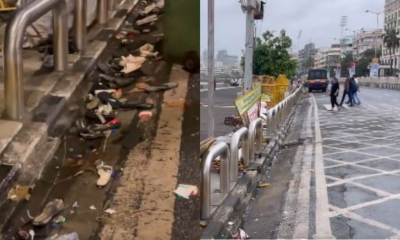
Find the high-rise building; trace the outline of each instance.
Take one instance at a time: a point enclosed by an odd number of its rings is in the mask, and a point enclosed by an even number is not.
[[[344,58],[346,54],[351,53],[353,52],[353,48],[354,36],[352,35],[347,35],[342,38],[340,42],[342,58]]]
[[[216,61],[221,62],[222,62],[223,66],[230,67],[236,66],[238,62],[239,57],[235,55],[229,55],[226,50],[219,50],[216,57]]]
[[[365,51],[369,49],[373,49],[377,51],[380,51],[383,44],[383,30],[381,29],[376,29],[378,30],[370,31],[362,31],[356,35],[356,37],[354,40],[353,48],[353,52],[355,59],[359,59]]]
[[[299,51],[298,60],[298,65],[299,73],[306,73],[308,70],[309,69],[314,67],[314,61],[317,50],[314,43],[308,43],[310,44],[306,44],[304,48]]]
[[[400,0],[385,0],[385,9],[384,28],[387,29],[393,29],[400,30]],[[389,49],[386,48],[384,43],[383,42],[382,52],[382,56],[380,59],[380,63],[384,65],[389,65],[390,67],[390,54]],[[400,53],[398,48],[394,53],[392,51],[392,58],[393,60],[392,65],[394,69],[399,69],[400,57]]]

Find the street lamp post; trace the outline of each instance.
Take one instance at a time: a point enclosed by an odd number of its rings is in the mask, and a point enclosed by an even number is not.
[[[377,29],[379,29],[379,15],[385,12],[386,11],[376,12],[368,10],[366,10],[366,13],[369,13],[376,14],[377,20]],[[376,59],[377,53],[377,40],[375,37],[375,52],[374,56]]]
[[[208,79],[208,116],[209,114],[208,123],[208,137],[214,137],[214,0],[208,0]]]
[[[356,32],[361,31],[362,31],[365,29],[363,28],[356,30],[345,29],[346,31],[350,31],[353,32],[353,51],[354,49],[354,44],[356,41]],[[353,63],[355,59],[354,60],[354,55],[355,55],[353,52],[352,57]]]

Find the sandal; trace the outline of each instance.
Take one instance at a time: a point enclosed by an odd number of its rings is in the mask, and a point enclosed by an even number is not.
[[[56,199],[52,201],[46,204],[46,205],[42,211],[42,213],[34,218],[32,224],[35,226],[43,226],[49,223],[55,215],[62,211],[65,205],[63,200],[61,199]]]
[[[102,163],[95,168],[97,168],[97,172],[99,176],[99,177],[96,184],[99,188],[103,187],[107,185],[111,178],[112,172],[113,174],[113,170],[112,166],[107,166]]]

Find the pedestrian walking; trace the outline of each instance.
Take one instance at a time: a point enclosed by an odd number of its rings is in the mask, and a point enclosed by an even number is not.
[[[357,75],[354,75],[355,87],[354,85],[355,89],[355,92],[353,92],[353,96],[354,104],[359,105],[361,104],[360,100],[357,93],[360,92],[359,87],[359,80]]]
[[[349,100],[349,103],[351,103],[350,88],[350,78],[346,78],[344,85],[344,88],[342,97],[341,101],[339,105],[340,107],[342,106],[346,96],[348,96]]]
[[[337,98],[339,94],[340,88],[339,83],[337,77],[333,78],[332,83],[330,95],[331,100],[331,104],[332,108],[329,110],[327,111],[333,111],[335,106],[337,106],[337,109],[340,110],[340,107],[338,103],[337,102]]]

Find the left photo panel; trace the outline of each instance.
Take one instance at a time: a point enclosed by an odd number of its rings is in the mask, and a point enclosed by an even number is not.
[[[199,160],[200,128],[200,2],[195,0],[0,0],[0,26],[2,58],[0,88],[0,239],[113,240],[128,240],[201,239],[200,215],[200,164]]]

